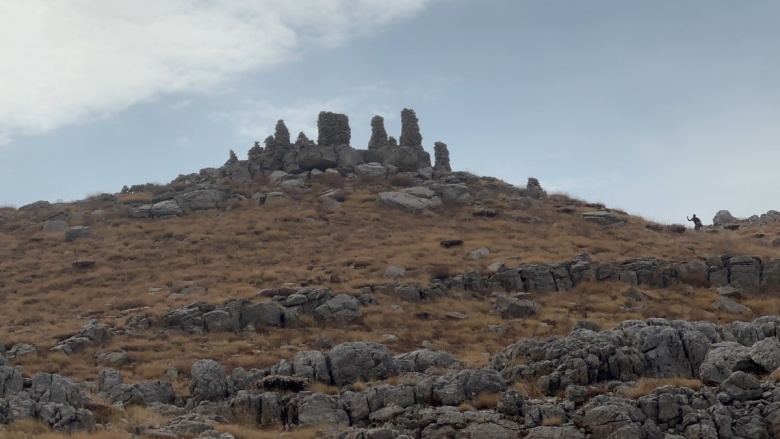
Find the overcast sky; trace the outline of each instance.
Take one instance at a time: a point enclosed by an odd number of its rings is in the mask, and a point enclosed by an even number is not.
[[[233,148],[242,159],[254,142],[272,134],[276,119],[284,119],[294,138],[299,130],[316,140],[316,116],[322,109],[349,115],[353,147],[366,148],[372,115],[384,115],[389,135],[400,135],[400,110],[412,107],[417,113],[426,150],[439,140],[449,145],[453,168],[496,177],[520,185],[535,176],[548,191],[559,191],[663,222],[685,222],[686,215],[697,213],[707,224],[720,208],[742,217],[780,208],[780,37],[780,2],[772,0],[615,1],[437,0],[59,0],[0,0],[0,205],[21,205],[38,200],[74,200],[96,192],[118,192],[123,185],[170,181],[178,175],[222,165]]]

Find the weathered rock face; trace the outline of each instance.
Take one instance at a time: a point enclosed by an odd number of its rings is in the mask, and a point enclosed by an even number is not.
[[[331,364],[331,373],[334,384],[341,386],[360,380],[367,381],[374,379],[384,379],[396,373],[397,368],[394,360],[386,346],[374,343],[360,342],[344,343],[336,346],[328,353]]]
[[[435,163],[433,169],[438,172],[451,172],[450,159],[448,148],[446,144],[442,142],[434,142],[434,151]]]
[[[316,308],[314,312],[319,319],[326,321],[333,321],[341,323],[346,323],[352,321],[361,317],[360,306],[359,302],[354,298],[345,294],[340,294],[331,299],[324,304]]]
[[[318,139],[317,144],[320,146],[331,146],[350,145],[351,135],[351,130],[349,126],[349,120],[347,115],[323,111],[319,113],[317,125],[318,127]]]
[[[190,391],[193,397],[197,401],[219,401],[227,397],[229,393],[229,389],[224,370],[220,364],[212,360],[200,360],[193,365],[191,373],[192,377],[190,385]]]
[[[89,347],[104,345],[108,343],[112,337],[111,329],[108,325],[101,323],[96,320],[92,320],[85,325],[77,334],[64,340],[50,350],[52,351],[69,355],[80,352]]]

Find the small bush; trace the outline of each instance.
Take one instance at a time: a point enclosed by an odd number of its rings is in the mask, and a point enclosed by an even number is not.
[[[414,177],[408,174],[403,174],[399,173],[391,176],[388,178],[388,182],[391,186],[400,187],[413,187],[416,183]]]
[[[482,410],[491,409],[495,409],[497,405],[501,398],[501,394],[479,394],[475,400],[474,399],[474,404],[478,410]]]
[[[331,173],[326,173],[318,177],[317,181],[323,185],[327,187],[334,188],[343,188],[345,183],[344,177],[339,174]]]
[[[677,234],[681,234],[685,233],[687,229],[684,225],[680,224],[673,224],[666,227],[666,229],[670,232]]]

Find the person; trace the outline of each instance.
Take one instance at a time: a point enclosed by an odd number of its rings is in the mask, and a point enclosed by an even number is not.
[[[695,215],[697,214],[693,214],[693,217],[691,218],[686,217],[688,221],[690,221],[694,222],[695,227],[695,230],[700,230],[703,226],[701,220]]]

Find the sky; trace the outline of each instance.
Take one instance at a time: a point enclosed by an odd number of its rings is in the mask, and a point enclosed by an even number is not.
[[[294,137],[300,130],[315,140],[317,114],[324,109],[349,115],[353,148],[367,148],[372,116],[383,115],[389,135],[400,136],[400,110],[411,107],[418,114],[424,147],[432,153],[435,140],[448,143],[453,169],[496,177],[523,187],[529,177],[537,177],[548,192],[560,192],[662,222],[681,223],[694,212],[706,223],[722,208],[741,218],[780,208],[780,122],[780,1],[699,0],[627,2],[623,0],[221,0],[0,0],[0,205],[20,206],[38,200],[75,200],[98,192],[118,192],[123,185],[170,181],[178,175],[224,164],[232,148],[242,159],[253,144],[272,134],[276,120],[283,119]]]

